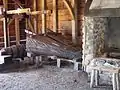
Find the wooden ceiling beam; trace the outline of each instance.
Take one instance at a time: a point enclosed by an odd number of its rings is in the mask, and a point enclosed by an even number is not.
[[[27,13],[25,14],[29,13],[28,14],[30,13],[30,8],[25,8],[27,9],[23,9],[11,10],[7,11],[7,14],[18,14]]]

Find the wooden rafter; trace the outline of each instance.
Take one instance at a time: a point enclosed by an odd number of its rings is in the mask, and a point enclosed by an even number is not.
[[[89,11],[89,9],[91,5],[93,0],[87,0],[85,4],[85,8],[84,12],[86,15]]]
[[[28,24],[32,32],[34,32],[34,28],[32,22],[32,21],[29,17],[28,22]]]
[[[71,16],[72,16],[72,20],[73,19],[75,18],[74,13],[72,6],[67,0],[63,0],[64,4],[65,4],[69,11]]]
[[[21,2],[18,0],[11,0],[14,1],[16,5],[17,5],[21,8],[23,8]]]

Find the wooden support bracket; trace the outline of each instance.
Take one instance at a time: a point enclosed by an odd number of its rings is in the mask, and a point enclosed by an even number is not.
[[[75,17],[74,12],[74,11],[71,4],[66,0],[63,0],[64,3],[68,9],[70,13],[70,16],[71,14],[73,21]]]

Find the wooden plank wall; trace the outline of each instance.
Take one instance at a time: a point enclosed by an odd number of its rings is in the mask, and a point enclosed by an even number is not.
[[[15,31],[15,19],[14,22],[13,20],[11,24],[10,22],[10,24],[8,28],[9,28],[9,32],[10,40],[11,41],[10,44],[11,45],[17,44],[16,43],[15,39],[16,41]],[[4,47],[4,38],[3,35],[4,37],[3,28],[3,23],[4,22],[0,21],[0,48]],[[24,28],[25,25],[24,24],[25,22],[20,21],[21,25],[20,23],[20,38],[21,40],[25,39],[25,31],[24,33],[25,26]],[[8,0],[8,10],[14,10],[15,9],[15,5],[13,1],[12,0]],[[2,0],[0,0],[0,5],[4,4],[2,2]],[[23,1],[25,0],[21,0],[22,3],[25,3]],[[26,42],[21,42],[24,43]],[[24,21],[24,20],[23,19],[23,21]],[[21,22],[22,22],[22,23],[21,24]]]
[[[71,22],[72,18],[68,10],[63,1],[64,0],[58,0],[58,29],[59,31],[57,32],[61,32],[65,31],[69,34],[71,34],[72,30],[72,24]],[[78,0],[78,30],[79,38],[81,39],[79,39],[82,44],[82,32],[83,22],[84,10],[85,0]],[[52,30],[53,30],[53,0],[46,0],[46,10],[47,10],[51,11],[47,14],[46,15],[46,28]],[[13,21],[10,25],[9,27],[11,40],[15,40],[15,22]],[[37,22],[38,26],[37,24],[38,28],[38,32],[40,33],[42,28],[42,17],[41,17],[42,15],[41,14],[39,15],[38,16]],[[25,6],[31,8],[31,10],[35,9],[32,7],[34,6],[33,3],[34,0],[25,0],[27,5]],[[0,43],[3,42],[3,26],[1,21],[0,24]],[[36,10],[41,10],[41,1],[43,0],[37,0],[37,6]],[[24,30],[20,30],[21,38],[22,39],[24,39],[25,35]],[[10,4],[8,5],[9,9],[13,9],[14,8],[12,4],[11,6]],[[24,24],[23,26],[21,25],[20,27],[21,29],[25,28]],[[13,3],[12,0],[7,0],[10,2],[8,3]],[[67,0],[70,2],[72,2],[72,0]],[[19,0],[22,1],[24,4],[24,0]],[[34,16],[30,17],[33,18],[34,18]],[[23,21],[25,21],[24,19]],[[1,43],[0,45],[1,47]],[[22,26],[22,28],[21,27]]]
[[[71,35],[71,29],[72,29],[71,25],[72,27],[71,22],[72,18],[68,10],[63,1],[64,0],[58,0],[58,29],[59,31],[63,30],[67,30],[69,34],[70,33]],[[50,10],[51,11],[48,15],[47,13],[46,22],[47,26],[46,27],[51,30],[53,30],[53,0],[46,0],[46,10]],[[81,35],[82,27],[84,12],[84,10],[85,0],[78,0],[78,27],[79,35]],[[38,15],[38,29],[39,33],[42,27],[42,20],[41,15]],[[43,0],[37,0],[37,10],[41,10],[41,1]],[[29,2],[29,7],[30,5],[32,10],[33,9],[32,6],[33,6],[32,2],[33,4],[33,0],[31,0],[30,4]],[[67,0],[70,2],[72,2],[72,0]]]

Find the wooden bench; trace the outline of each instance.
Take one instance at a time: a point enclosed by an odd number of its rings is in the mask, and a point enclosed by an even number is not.
[[[61,61],[63,61],[70,62],[74,64],[74,70],[79,70],[79,65],[83,65],[82,64],[81,62],[77,62],[77,59],[79,58],[71,59],[60,58],[56,56],[48,56],[48,58],[50,58],[54,60],[57,60],[57,67],[59,67],[60,69],[61,65]]]
[[[61,65],[61,61],[63,61],[70,62],[74,64],[74,70],[79,70],[79,65],[83,65],[82,64],[81,62],[77,62],[77,59],[71,59],[73,60],[61,58],[57,58],[57,67],[59,67],[60,69]]]
[[[83,65],[82,64],[81,62],[77,62],[77,58],[73,59],[70,59],[60,58],[56,56],[47,56],[47,58],[50,58],[54,60],[57,60],[57,67],[59,67],[60,69],[61,65],[61,61],[63,61],[70,62],[74,64],[74,70],[79,70],[79,65]],[[28,57],[35,57],[36,60],[40,59],[41,63],[42,61],[42,56],[44,55],[36,56],[33,54],[29,52],[27,54]]]
[[[90,82],[90,87],[92,88],[94,86],[94,83],[95,83],[96,86],[98,86],[99,85],[99,78],[98,77],[99,77],[99,71],[105,71],[105,72],[108,72],[112,74],[112,84],[113,84],[113,90],[120,90],[119,83],[120,81],[119,81],[119,72],[120,72],[120,68],[119,67],[112,67],[112,66],[88,66],[88,68],[90,68],[93,71],[91,72],[91,82]],[[111,61],[115,60],[115,61],[120,61],[119,59],[112,59],[112,58],[104,58],[104,60],[111,60]],[[103,59],[103,58],[97,58],[97,59]],[[94,82],[95,81],[95,82]]]

